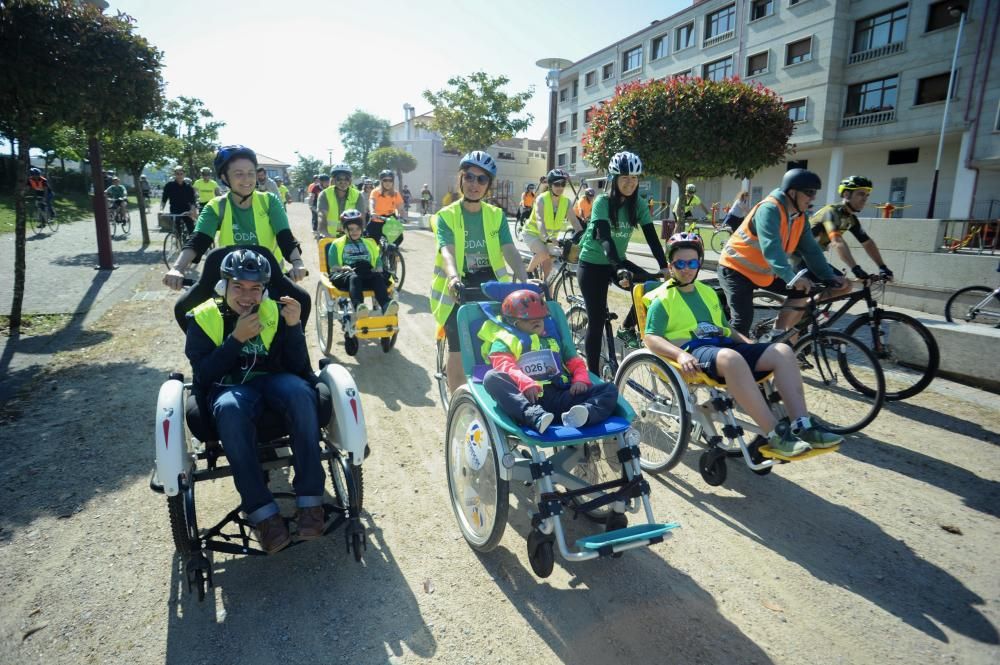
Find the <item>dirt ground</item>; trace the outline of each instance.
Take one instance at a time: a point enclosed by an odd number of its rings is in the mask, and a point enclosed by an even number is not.
[[[667,542],[619,558],[572,564],[559,560],[551,578],[538,580],[528,566],[524,540],[529,528],[524,487],[513,487],[510,526],[496,551],[478,556],[462,540],[449,503],[443,451],[445,421],[434,380],[433,325],[426,302],[434,247],[429,232],[410,231],[403,247],[409,273],[401,300],[402,331],[396,349],[387,354],[369,342],[351,359],[338,339],[333,356],[352,371],[361,390],[373,455],[365,463],[368,550],[361,565],[347,553],[341,533],[270,557],[214,556],[215,586],[202,604],[186,591],[182,566],[171,542],[165,499],[149,490],[155,399],[160,384],[171,370],[189,372],[167,292],[157,299],[159,269],[153,266],[133,299],[116,305],[71,349],[66,349],[0,412],[0,576],[0,663],[244,663],[625,663],[830,664],[997,663],[1000,602],[1000,398],[941,380],[912,400],[888,407],[862,435],[851,437],[836,454],[782,467],[762,478],[733,463],[725,487],[708,487],[697,473],[697,448],[663,477],[651,477],[653,507],[659,521],[679,521],[683,527]],[[199,518],[203,526],[237,505],[230,479],[197,484]],[[307,211],[295,204],[290,212],[299,238],[309,238]],[[573,537],[595,528],[581,519],[568,525]],[[311,321],[308,335],[314,362],[320,358]]]

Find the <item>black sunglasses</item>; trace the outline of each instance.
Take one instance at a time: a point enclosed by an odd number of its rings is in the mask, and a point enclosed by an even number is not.
[[[490,176],[486,175],[481,175],[468,172],[463,173],[463,181],[470,183],[477,183],[480,185],[487,185],[490,181]]]

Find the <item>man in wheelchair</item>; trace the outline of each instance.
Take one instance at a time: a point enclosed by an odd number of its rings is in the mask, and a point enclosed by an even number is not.
[[[363,296],[364,290],[372,290],[384,316],[396,316],[399,304],[388,296],[388,280],[380,256],[380,249],[378,243],[370,237],[362,237],[364,215],[357,209],[347,209],[339,216],[345,234],[327,246],[327,258],[331,282],[339,289],[349,293],[353,308],[355,322],[370,315]]]
[[[686,380],[692,380],[701,372],[715,381],[724,381],[728,392],[766,434],[771,449],[787,457],[799,456],[813,448],[827,448],[837,445],[843,438],[811,422],[806,409],[802,380],[792,348],[785,344],[757,344],[730,326],[715,290],[697,281],[704,253],[700,236],[683,232],[672,235],[667,246],[671,280],[644,296],[648,308],[644,342],[650,351],[677,363]],[[792,421],[777,421],[758,389],[756,380],[773,372],[774,381]]]
[[[315,377],[310,371],[306,342],[300,321],[301,305],[296,299],[283,295],[277,302],[268,298],[266,287],[271,277],[271,265],[265,257],[250,249],[236,249],[223,258],[216,290],[224,297],[211,299],[194,308],[188,315],[195,325],[187,325],[185,352],[193,368],[195,390],[205,397],[204,406],[211,411],[241,499],[241,508],[255,529],[262,549],[271,555],[291,543],[290,535],[258,461],[256,425],[265,406],[283,414],[291,437],[294,471],[293,485],[297,499],[298,539],[307,540],[320,537],[324,529],[323,493],[325,476],[321,465]]]
[[[502,300],[500,320],[487,320],[477,334],[483,341],[482,355],[490,360],[493,368],[484,376],[483,387],[496,400],[500,409],[520,425],[533,428],[542,435],[555,418],[553,411],[560,413],[563,426],[578,428],[603,422],[615,411],[618,397],[617,387],[612,383],[592,386],[585,362],[578,356],[572,343],[560,343],[556,326],[543,299],[536,291],[522,289],[511,293]]]

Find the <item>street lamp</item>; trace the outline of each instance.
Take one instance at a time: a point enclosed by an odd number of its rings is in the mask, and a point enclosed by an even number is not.
[[[560,70],[572,65],[572,61],[561,58],[544,58],[537,61],[536,65],[547,70],[546,83],[550,91],[549,118],[548,132],[549,136],[547,160],[547,170],[553,170],[555,163],[556,139],[556,123]]]
[[[957,4],[947,8],[952,17],[960,16],[959,24],[950,72],[943,113],[935,166],[928,207],[927,218],[931,219],[935,217],[936,192],[938,184],[941,156],[943,148],[944,136],[955,73],[966,12],[966,7],[962,4]]]
[[[328,153],[328,166],[332,168],[332,155],[333,149],[329,148],[327,149]]]

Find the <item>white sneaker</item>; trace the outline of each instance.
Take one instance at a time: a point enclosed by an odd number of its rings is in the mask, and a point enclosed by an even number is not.
[[[383,316],[397,316],[399,305],[396,300],[391,300],[386,306],[383,312]]]
[[[562,414],[561,418],[564,426],[578,429],[585,425],[589,417],[589,411],[584,404],[576,404],[567,411]]]

